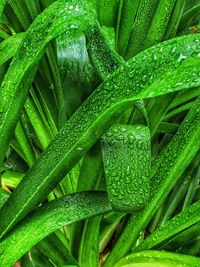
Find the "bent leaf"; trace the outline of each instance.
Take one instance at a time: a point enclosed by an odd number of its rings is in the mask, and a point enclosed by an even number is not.
[[[158,267],[181,267],[183,266],[188,267],[192,266],[194,267],[198,267],[200,264],[200,259],[196,257],[181,254],[162,251],[144,251],[142,252],[128,255],[128,256],[122,259],[116,264],[115,263],[114,267],[137,267],[141,266]]]
[[[118,117],[121,112],[136,100],[165,94],[171,92],[200,86],[200,78],[199,80],[200,67],[198,54],[200,49],[199,35],[191,35],[171,40],[153,47],[139,54],[114,72],[111,76],[96,89],[64,126],[26,175],[0,211],[0,236],[4,235],[15,224],[38,205],[41,201],[60,181],[63,177],[105,132]],[[156,57],[156,61],[151,59]]]
[[[26,36],[23,40],[16,54],[15,55],[3,81],[0,90],[0,149],[1,151],[0,156],[0,166],[1,166],[7,149],[14,129],[27,96],[37,68],[37,65],[45,50],[46,45],[54,38],[64,31],[69,38],[72,38],[72,33],[85,31],[92,25],[95,18],[95,13],[93,9],[93,5],[87,1],[82,1],[80,6],[79,0],[73,1],[68,1],[62,0],[56,2],[42,12],[36,19],[26,32]]]
[[[112,253],[107,257],[104,267],[111,266],[119,259],[127,254],[129,250],[133,247],[141,232],[145,229],[157,210],[163,202],[174,186],[180,177],[186,169],[198,151],[200,146],[200,141],[199,137],[200,133],[200,97],[194,103],[193,108],[189,111],[187,115],[174,137],[171,141],[160,154],[156,160],[152,164],[152,168],[150,182],[152,190],[151,189],[152,194],[149,203],[139,216],[132,216],[128,222],[118,241],[112,250]],[[125,246],[124,243],[126,239]]]
[[[101,139],[104,168],[108,194],[110,202],[114,209],[120,211],[131,213],[141,211],[146,205],[149,198],[149,184],[150,162],[151,157],[150,140],[150,133],[148,127],[138,124],[134,125],[118,124],[111,127]]]

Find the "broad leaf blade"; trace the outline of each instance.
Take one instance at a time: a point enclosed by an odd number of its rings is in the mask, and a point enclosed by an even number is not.
[[[151,48],[139,54],[117,70],[92,94],[69,120],[29,171],[17,188],[11,196],[0,212],[1,219],[0,226],[1,236],[7,232],[14,224],[21,219],[38,205],[41,201],[59,182],[63,177],[106,131],[121,112],[135,101],[143,98],[147,98],[193,87],[198,87],[200,83],[199,75],[200,71],[200,67],[198,53],[200,49],[199,35],[192,35],[168,41]],[[185,55],[183,62],[180,62],[180,55]],[[151,59],[156,55],[156,61]]]

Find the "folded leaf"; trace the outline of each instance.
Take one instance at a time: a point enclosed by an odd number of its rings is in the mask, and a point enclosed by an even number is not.
[[[72,39],[72,33],[85,31],[92,25],[95,20],[95,14],[92,4],[85,0],[81,2],[81,6],[78,0],[74,1],[70,0],[70,1],[61,0],[56,2],[42,12],[36,19],[26,32],[26,38],[24,38],[16,54],[15,55],[3,81],[0,90],[0,140],[0,166],[1,166],[13,132],[27,96],[37,68],[37,65],[45,50],[46,45],[54,38],[64,31]]]
[[[15,224],[38,205],[41,201],[60,181],[63,177],[105,132],[118,117],[124,109],[131,105],[136,100],[143,98],[148,98],[176,91],[200,86],[200,81],[199,77],[200,69],[199,58],[198,54],[200,49],[199,35],[191,35],[177,38],[155,46],[139,54],[114,72],[111,76],[96,89],[64,126],[26,175],[0,211],[0,236],[4,235]]]
[[[149,203],[144,210],[137,216],[132,216],[129,220],[125,228],[118,241],[112,250],[112,253],[107,257],[104,267],[111,266],[119,259],[127,254],[128,252],[134,245],[141,233],[147,226],[160,206],[166,198],[180,177],[184,172],[198,151],[200,146],[200,141],[199,137],[200,133],[200,98],[198,98],[182,123],[174,137],[168,145],[164,148],[156,159],[152,164],[152,168],[150,182],[152,190],[151,189],[152,194]],[[127,242],[124,244],[124,239]]]
[[[133,213],[139,211],[145,207],[149,198],[149,185],[150,163],[151,156],[150,141],[150,133],[148,127],[139,124],[133,125],[128,125],[118,124],[112,126],[102,138],[101,140],[105,175],[109,199],[113,209],[120,211]]]

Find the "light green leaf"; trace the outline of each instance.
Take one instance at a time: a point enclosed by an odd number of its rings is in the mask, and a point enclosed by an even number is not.
[[[189,267],[193,266],[194,267],[198,267],[200,264],[200,259],[196,257],[181,254],[162,251],[144,251],[142,252],[128,255],[128,256],[122,259],[116,264],[115,263],[114,267],[137,267],[141,266],[152,267],[183,267],[181,266]]]

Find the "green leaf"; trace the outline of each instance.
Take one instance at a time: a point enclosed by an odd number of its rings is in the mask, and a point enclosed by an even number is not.
[[[1,179],[3,184],[4,184],[8,187],[12,189],[16,188],[20,181],[24,175],[24,173],[10,171],[8,170],[1,174]]]
[[[0,44],[0,65],[4,64],[5,62],[14,56],[22,41],[25,36],[25,33],[18,33],[6,39],[2,42]]]
[[[119,3],[119,0],[111,0],[109,1],[105,0],[100,0],[102,1],[95,0],[96,4],[96,5],[98,16],[99,23],[104,26],[113,27],[115,27],[117,16],[118,7]]]
[[[0,18],[2,14],[7,1],[8,0],[1,0],[0,5]]]
[[[198,87],[200,84],[199,74],[200,68],[198,52],[200,48],[199,35],[192,35],[174,39],[151,48],[139,54],[117,70],[104,82],[95,91],[84,103],[70,119],[35,163],[1,210],[0,213],[1,220],[0,225],[1,236],[6,233],[9,229],[39,204],[44,197],[56,186],[63,177],[105,132],[118,117],[121,112],[135,101],[143,98],[147,98],[193,87]],[[156,56],[156,60],[151,60]]]
[[[159,1],[158,6],[155,13],[151,23],[151,25],[148,31],[145,42],[145,47],[149,47],[157,43],[162,41],[166,31],[170,18],[172,12],[175,4],[177,2],[174,0],[169,0],[165,1]]]
[[[152,249],[156,249],[162,246],[169,241],[174,237],[190,227],[200,222],[200,216],[199,212],[200,206],[200,200],[192,205],[187,207],[185,210],[181,212],[173,218],[165,223],[153,233],[135,249],[136,251]]]
[[[137,12],[138,6],[140,2],[139,0],[131,1],[133,0],[129,0],[123,1],[125,0],[120,0],[120,7],[118,14],[118,22],[116,32],[116,34],[117,50],[121,56],[124,56],[128,43],[134,23],[135,16]]]
[[[116,264],[115,263],[114,267],[137,267],[141,266],[158,267],[183,267],[181,266],[189,267],[193,266],[194,267],[198,267],[200,264],[200,259],[196,257],[181,254],[162,251],[144,251],[142,252],[128,255],[128,256],[122,259]]]
[[[120,211],[131,213],[141,211],[146,205],[149,198],[149,186],[150,162],[151,158],[150,139],[150,135],[149,128],[140,124],[131,125],[121,124],[116,124],[111,127],[101,139],[104,168],[109,199],[113,209]]]
[[[56,266],[62,266],[65,264],[77,264],[76,260],[74,258],[68,249],[63,243],[57,236],[55,233],[53,233],[51,234],[39,242],[36,246],[40,252],[53,262]]]
[[[196,16],[196,15],[200,13],[200,4],[197,4],[195,5],[189,10],[183,14],[180,20],[179,26],[178,29],[180,31],[184,29],[184,27],[185,29],[187,25],[190,20],[191,19]]]
[[[141,0],[138,7],[136,15],[134,19],[134,21],[132,31],[130,36],[129,41],[125,55],[125,59],[129,59],[144,49],[144,43],[149,29],[151,25],[152,20],[159,1],[157,0],[150,0],[152,1],[146,0]]]
[[[79,255],[79,262],[81,267],[91,267],[98,266],[99,258],[99,240],[100,228],[101,216],[97,216],[90,219],[86,220],[83,227],[82,234],[80,242]]]
[[[166,40],[172,38],[176,35],[178,28],[179,23],[185,6],[186,0],[179,0],[175,1],[175,7],[174,5],[173,11],[171,15],[169,23],[165,33],[164,39]]]
[[[94,21],[95,15],[92,4],[82,1],[81,6],[79,5],[79,1],[73,2],[72,9],[70,6],[70,1],[61,0],[55,3],[45,10],[44,10],[42,14],[38,16],[26,33],[26,38],[24,38],[12,62],[1,86],[0,95],[1,100],[0,105],[0,150],[1,148],[0,165],[1,165],[10,141],[12,133],[20,114],[28,93],[36,71],[37,65],[44,52],[46,45],[54,38],[65,30],[70,39],[78,24],[80,27],[79,31],[85,31],[92,23]],[[74,27],[74,20],[76,20],[76,24]],[[68,12],[69,16],[65,19]]]
[[[70,195],[54,200],[43,206],[39,208],[33,213],[23,220],[4,240],[0,242],[0,257],[1,267],[7,267],[13,264],[33,246],[45,237],[56,230],[68,224],[91,217],[100,214],[111,211],[112,209],[109,204],[106,193],[95,191],[97,192],[79,193]]]
[[[113,265],[117,260],[126,255],[131,248],[133,247],[141,232],[145,229],[157,210],[163,202],[174,186],[179,178],[186,169],[198,151],[200,146],[200,142],[199,138],[200,132],[200,97],[195,102],[193,108],[189,112],[172,140],[162,151],[157,158],[152,164],[152,168],[150,181],[151,181],[152,194],[149,203],[144,210],[144,211],[137,216],[131,216],[124,230],[115,246],[112,250],[112,253],[108,257],[104,265],[105,267]],[[124,246],[124,240],[127,240],[125,244]]]
[[[68,35],[64,33],[57,37],[57,49],[59,70],[61,78],[62,83],[62,87],[67,115],[68,118],[73,114],[86,98],[94,89],[97,82],[94,80],[97,78],[94,70],[89,60],[89,59],[86,47],[86,39],[84,35],[79,36],[74,39],[69,41]]]
[[[8,198],[9,197],[9,193],[4,190],[0,187],[0,209],[2,207],[5,202]]]
[[[48,257],[46,257],[41,253],[40,252],[37,248],[33,248],[33,249],[21,258],[21,265],[24,267],[45,267],[53,267],[54,265],[50,262]]]

